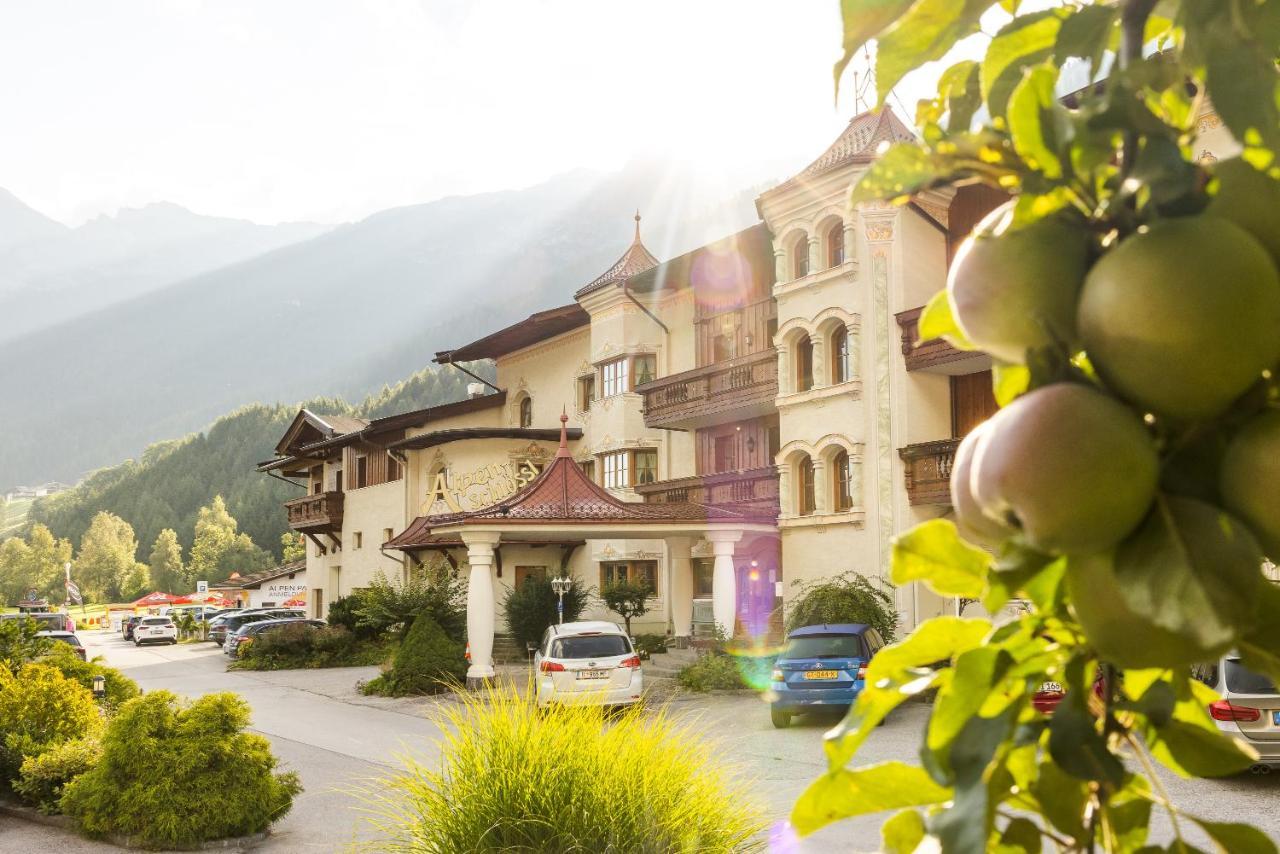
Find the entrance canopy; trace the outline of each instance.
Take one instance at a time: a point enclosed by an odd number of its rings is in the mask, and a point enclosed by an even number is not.
[[[440,547],[442,543],[472,539],[472,535],[499,534],[501,542],[540,543],[563,543],[576,540],[617,538],[654,539],[672,536],[704,536],[714,531],[774,533],[776,529],[772,519],[751,517],[744,512],[690,503],[640,503],[620,500],[590,479],[572,459],[567,444],[567,415],[561,415],[560,445],[554,460],[540,475],[506,500],[478,510],[418,517],[399,535],[386,543],[383,547],[410,551]]]

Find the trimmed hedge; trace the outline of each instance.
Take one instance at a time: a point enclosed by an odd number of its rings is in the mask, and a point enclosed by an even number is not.
[[[398,696],[440,693],[465,680],[467,668],[462,645],[450,639],[442,628],[429,616],[424,614],[416,618],[407,636],[396,653],[393,665],[387,672],[362,686],[362,693],[387,696]]]
[[[250,719],[247,702],[231,693],[209,694],[187,705],[169,691],[155,691],[126,702],[109,724],[102,741],[102,761],[66,785],[60,805],[88,836],[114,835],[127,838],[134,844],[156,848],[191,847],[212,839],[242,836],[260,832],[287,813],[301,788],[296,773],[275,773],[277,762],[265,737],[244,731]]]
[[[52,748],[38,756],[27,757],[22,764],[19,778],[13,782],[13,789],[20,797],[46,814],[56,814],[60,812],[61,797],[66,785],[92,768],[101,759],[102,751],[100,740],[93,738],[85,738],[65,742]]]
[[[678,672],[676,682],[683,688],[697,692],[704,692],[712,690],[723,690],[742,689],[750,687],[744,679],[737,662],[733,657],[723,654],[704,654]]]
[[[241,648],[241,658],[230,666],[235,669],[258,670],[301,669],[373,665],[384,663],[391,654],[392,641],[379,639],[363,640],[343,627],[287,626],[257,635],[250,644]]]

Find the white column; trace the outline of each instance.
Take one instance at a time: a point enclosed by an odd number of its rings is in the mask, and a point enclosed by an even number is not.
[[[816,515],[826,514],[830,509],[830,503],[829,496],[831,491],[828,481],[829,472],[825,458],[816,453],[812,458],[814,468],[815,502],[814,510]]]
[[[811,274],[819,271],[825,268],[825,264],[821,258],[820,239],[819,235],[811,235],[808,239],[808,244],[809,270]]]
[[[856,225],[852,218],[852,213],[849,219],[845,221],[843,229],[844,251],[845,262],[848,263],[856,260]]]
[[[691,552],[691,539],[682,537],[666,538],[667,554],[670,567],[670,582],[669,601],[671,609],[674,634],[678,648],[685,648],[692,633],[693,595],[693,574]]]
[[[781,248],[775,248],[774,252],[775,262],[775,281],[779,284],[789,281],[791,277],[787,268],[786,257],[786,252]]]
[[[462,539],[468,550],[468,558],[470,569],[467,596],[467,627],[471,661],[467,674],[468,687],[477,687],[482,682],[495,676],[492,655],[495,626],[495,600],[493,571],[494,551],[500,539],[500,533],[462,533]]]
[[[723,530],[708,532],[706,539],[711,542],[714,555],[713,578],[713,614],[715,622],[719,625],[727,638],[732,637],[736,621],[736,577],[733,559],[735,545],[743,536],[742,531]]]
[[[778,341],[777,345],[777,365],[778,391],[780,395],[792,393],[794,386],[790,366],[789,347]]]

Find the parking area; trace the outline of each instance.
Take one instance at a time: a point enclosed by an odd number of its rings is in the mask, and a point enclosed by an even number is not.
[[[226,671],[227,659],[213,643],[136,647],[113,632],[81,634],[90,655],[102,655],[147,690],[166,689],[190,697],[218,691],[236,691],[253,706],[253,728],[268,737],[285,766],[299,772],[306,789],[261,851],[341,851],[350,843],[371,838],[351,790],[395,768],[396,756],[409,753],[430,763],[439,756],[434,744],[440,733],[430,718],[434,705],[451,700],[438,698],[391,699],[364,697],[355,692],[355,682],[375,675],[375,668],[265,672]],[[699,696],[681,694],[670,700],[673,715],[691,721],[702,737],[719,745],[718,754],[747,780],[780,826],[797,796],[825,768],[821,738],[833,720],[800,718],[785,731],[773,728],[766,704],[750,694]],[[1164,774],[1172,799],[1191,812],[1221,820],[1250,820],[1280,838],[1280,812],[1274,809],[1280,790],[1280,775],[1236,778],[1224,781],[1186,781]],[[858,755],[860,764],[895,759],[913,762],[928,713],[927,707],[916,703],[903,708],[875,733]],[[0,817],[0,852],[55,850],[71,854],[115,849]],[[795,845],[779,845],[777,850],[808,852],[878,850],[880,815],[842,823]],[[1159,814],[1152,820],[1160,840],[1173,838],[1167,818]]]

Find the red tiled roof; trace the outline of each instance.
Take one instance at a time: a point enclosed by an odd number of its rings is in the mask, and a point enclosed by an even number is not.
[[[567,416],[562,416],[561,444],[555,459],[538,477],[506,500],[479,510],[419,517],[399,535],[386,543],[384,547],[404,549],[421,548],[432,543],[432,528],[470,522],[499,521],[522,524],[556,523],[685,522],[746,520],[742,514],[731,510],[689,503],[669,503],[653,504],[622,501],[588,478],[571,457],[567,444]]]
[[[660,261],[650,253],[641,241],[639,228],[640,216],[638,212],[635,217],[636,225],[633,242],[618,260],[601,275],[575,293],[575,299],[611,284],[623,281],[657,266]]]

